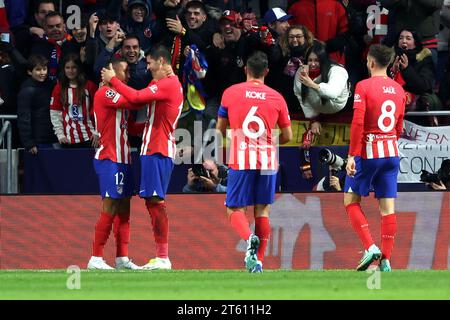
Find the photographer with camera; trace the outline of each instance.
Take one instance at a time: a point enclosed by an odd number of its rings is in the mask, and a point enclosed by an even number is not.
[[[344,159],[327,148],[325,148],[319,151],[319,159],[321,163],[328,165],[329,169],[329,174],[321,179],[313,189],[315,191],[322,191],[331,192],[338,191],[338,192],[343,190],[345,184],[345,180],[346,172],[345,170],[347,162],[347,159]]]
[[[222,165],[218,165],[215,161],[211,159],[207,159],[201,164],[194,164],[193,167],[188,169],[188,173],[187,178],[188,182],[183,188],[183,192],[187,193],[210,192],[226,192],[227,188],[227,174],[228,168]]]
[[[450,190],[450,159],[447,159],[442,162],[440,169],[435,173],[431,173],[423,169],[420,177],[420,181],[424,183],[434,190]]]

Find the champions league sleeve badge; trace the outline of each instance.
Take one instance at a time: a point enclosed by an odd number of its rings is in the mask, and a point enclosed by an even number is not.
[[[110,99],[114,98],[116,94],[117,93],[113,90],[110,90],[110,89],[106,91],[105,96]]]

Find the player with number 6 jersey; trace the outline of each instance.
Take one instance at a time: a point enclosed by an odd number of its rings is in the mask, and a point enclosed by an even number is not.
[[[245,68],[247,77],[247,82],[234,85],[225,90],[219,110],[217,128],[223,135],[230,124],[231,141],[230,150],[228,182],[226,199],[227,213],[233,228],[241,238],[247,242],[247,250],[244,260],[247,271],[257,273],[262,272],[262,264],[266,247],[270,234],[269,212],[275,196],[276,178],[278,168],[277,153],[278,142],[282,144],[292,139],[291,124],[286,103],[283,97],[277,92],[264,84],[264,79],[268,71],[268,62],[267,57],[264,53],[257,51],[249,57]],[[254,204],[255,232],[253,235],[245,215],[246,207]],[[278,137],[275,131],[277,124],[282,133]]]
[[[354,101],[354,112],[350,135],[350,145],[346,170],[347,174],[344,190],[344,204],[353,228],[358,235],[364,247],[365,251],[357,267],[358,271],[366,270],[373,261],[380,260],[379,266],[381,271],[391,271],[390,259],[396,232],[396,217],[394,211],[394,200],[397,196],[397,177],[399,169],[399,155],[397,142],[402,132],[406,98],[405,93],[400,85],[387,76],[387,67],[393,61],[394,53],[392,49],[382,45],[372,45],[367,56],[367,66],[371,77],[358,83],[356,87]],[[379,207],[381,215],[381,252],[372,239],[367,221],[360,205],[362,195],[367,197],[372,188],[379,203]]]

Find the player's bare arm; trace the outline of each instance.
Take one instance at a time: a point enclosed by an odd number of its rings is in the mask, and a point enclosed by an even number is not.
[[[279,137],[279,143],[281,144],[285,144],[292,140],[293,136],[292,130],[291,126],[287,126],[289,127],[281,128],[281,133]]]

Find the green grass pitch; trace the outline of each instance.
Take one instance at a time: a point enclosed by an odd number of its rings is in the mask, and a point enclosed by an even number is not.
[[[81,271],[79,281],[81,288],[71,290],[67,288],[67,283],[76,284],[75,278],[69,278],[75,274],[69,274],[64,270],[1,270],[0,275],[0,299],[114,299],[189,300],[271,300],[284,299],[288,300],[311,299],[450,299],[450,270],[395,270],[389,273],[358,272],[351,270],[325,270],[321,271],[299,270],[292,271],[280,270],[265,270],[263,274],[251,274],[241,270],[228,270],[224,271],[208,270],[135,271]]]

